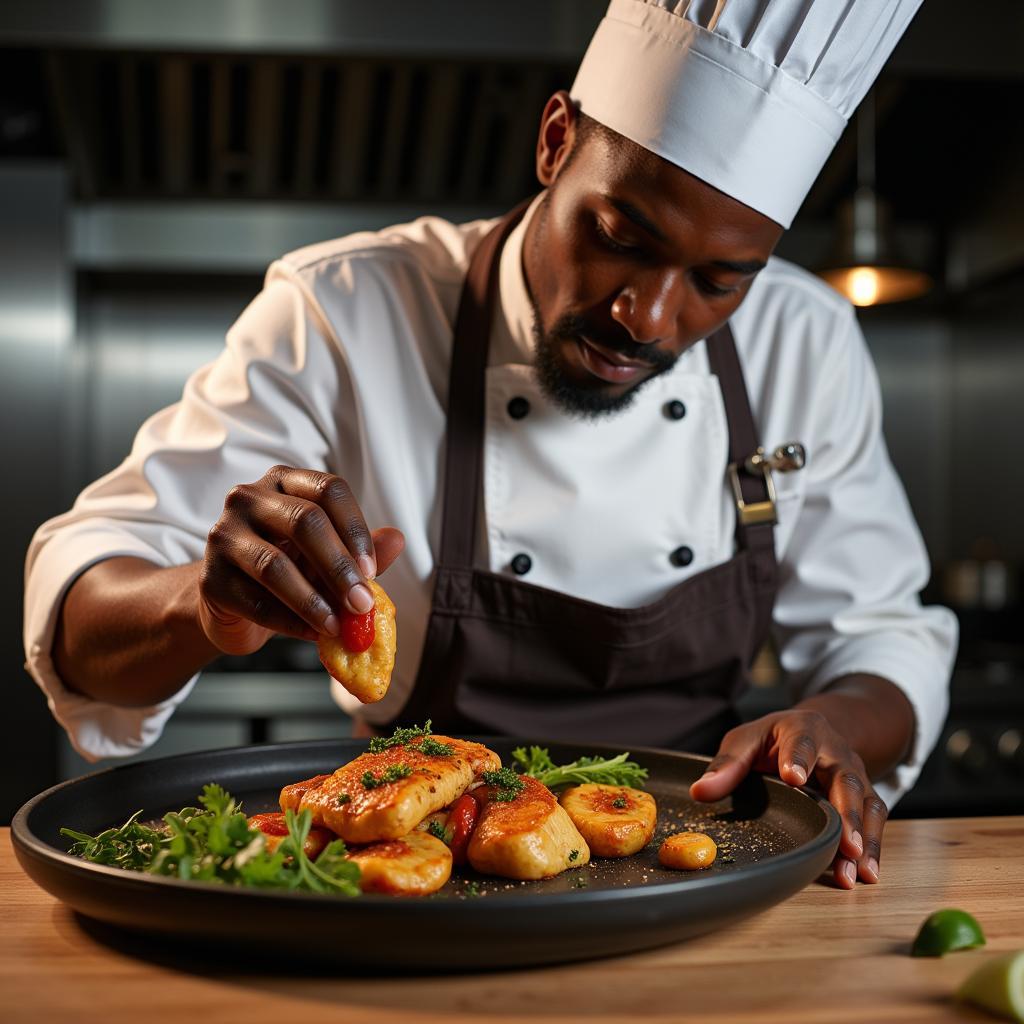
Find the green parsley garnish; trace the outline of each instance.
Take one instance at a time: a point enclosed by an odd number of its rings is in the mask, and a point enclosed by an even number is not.
[[[568,855],[568,861],[571,863],[575,861],[579,858],[580,852],[578,849],[572,849]]]
[[[450,756],[454,750],[453,746],[436,740],[431,737],[425,737],[419,744],[410,746],[409,749],[430,756],[443,757]]]
[[[620,796],[612,801],[612,806],[618,809],[624,809],[629,805],[627,800],[624,796]]]
[[[361,777],[361,782],[365,789],[371,790],[385,784],[396,782],[411,775],[413,769],[407,764],[390,765],[379,775],[367,770]]]
[[[466,896],[475,898],[483,895],[479,885],[475,880],[466,883],[463,890]]]
[[[450,845],[453,837],[453,830],[441,823],[439,819],[435,819],[430,821],[427,827],[427,832],[447,845]]]
[[[177,878],[232,885],[305,890],[351,896],[359,895],[359,867],[347,858],[345,844],[340,838],[331,842],[313,862],[302,848],[311,828],[311,814],[307,809],[297,816],[290,808],[284,813],[288,832],[273,854],[267,851],[264,833],[250,827],[238,803],[222,787],[212,784],[205,786],[199,800],[200,808],[190,807],[164,815],[162,826],[152,827],[138,823],[139,811],[119,828],[111,828],[94,836],[64,828],[60,832],[73,840],[68,852],[91,862]]]
[[[423,727],[414,726],[405,728],[401,727],[396,728],[391,737],[375,737],[370,740],[369,747],[369,753],[379,753],[397,746],[406,746],[416,739],[429,736],[431,732],[431,722],[428,718]]]
[[[525,785],[522,780],[514,770],[508,767],[504,767],[500,769],[482,772],[482,779],[489,786],[494,787],[494,791],[490,794],[490,798],[497,801],[510,802],[516,799],[525,789]]]
[[[349,803],[351,800],[350,794],[346,793],[340,793],[336,798],[336,803],[339,807]]]
[[[622,753],[613,758],[581,757],[567,765],[555,766],[546,748],[532,746],[528,750],[520,746],[512,752],[519,771],[535,778],[549,788],[572,783],[594,783],[641,788],[648,774],[647,770],[628,760],[629,753]]]

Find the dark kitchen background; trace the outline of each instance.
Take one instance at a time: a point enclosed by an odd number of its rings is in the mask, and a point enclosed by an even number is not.
[[[0,819],[40,789],[90,769],[69,747],[23,665],[21,634],[23,558],[33,530],[69,505],[81,488],[122,460],[142,419],[177,398],[188,373],[217,354],[227,328],[260,287],[262,271],[277,255],[317,240],[434,213],[459,221],[498,214],[534,190],[533,151],[539,113],[550,92],[568,86],[606,0],[521,0],[514,4],[395,0],[379,5],[343,0],[5,0],[0,6],[0,426],[4,440],[4,544],[0,550],[0,650],[5,673]],[[1024,538],[1024,77],[1024,4],[993,0],[975,10],[953,0],[927,0],[874,89],[877,193],[890,205],[893,234],[907,262],[932,274],[936,284],[924,298],[860,310],[884,390],[887,439],[927,542],[935,571],[927,596],[957,610],[963,633],[948,725],[920,783],[896,812],[919,815],[1024,812],[1024,644],[1019,631]],[[329,737],[347,732],[311,645],[277,641],[250,659],[224,659],[209,671],[146,757],[258,741]],[[827,263],[841,207],[857,186],[857,131],[852,122],[780,247],[780,254],[814,270]],[[776,673],[766,657],[744,710],[752,716],[779,705]]]

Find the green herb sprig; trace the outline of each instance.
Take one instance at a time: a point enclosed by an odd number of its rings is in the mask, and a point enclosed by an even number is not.
[[[422,737],[428,737],[431,733],[431,721],[429,718],[422,727],[415,726],[409,727],[397,727],[391,737],[375,737],[371,739],[368,748],[370,753],[379,753],[397,746],[405,746]]]
[[[513,758],[520,772],[535,778],[549,788],[572,783],[594,783],[642,788],[649,772],[629,759],[629,752],[622,753],[612,758],[590,757],[584,756],[568,764],[556,766],[550,757],[548,749],[534,746],[528,748],[520,747],[513,750]]]
[[[510,802],[516,799],[525,789],[525,785],[517,773],[509,767],[504,767],[500,769],[482,772],[482,780],[493,789],[489,795],[490,799],[498,801]]]
[[[297,815],[291,810],[284,812],[288,833],[272,854],[267,849],[264,833],[250,827],[238,803],[221,787],[210,783],[199,798],[200,807],[187,807],[165,815],[161,827],[152,827],[139,823],[140,810],[119,828],[108,829],[94,836],[64,828],[61,833],[73,840],[68,852],[94,863],[183,879],[232,885],[305,890],[349,896],[359,895],[359,867],[345,857],[345,843],[340,839],[330,842],[313,862],[302,849],[313,823],[308,809]]]
[[[450,744],[444,743],[429,737],[425,737],[419,744],[409,745],[409,749],[428,756],[441,757],[451,756],[455,748]]]
[[[368,770],[363,773],[360,780],[365,789],[372,790],[382,785],[396,782],[411,775],[413,769],[407,764],[390,765],[382,773],[378,774]]]

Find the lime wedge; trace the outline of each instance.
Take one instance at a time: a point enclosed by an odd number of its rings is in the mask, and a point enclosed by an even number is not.
[[[978,947],[985,945],[985,938],[980,926],[973,916],[961,910],[955,909],[944,909],[931,914],[922,925],[912,945],[911,956],[940,956],[953,951]]]
[[[993,1013],[1017,1022],[1024,1022],[1024,949],[991,959],[979,966],[958,989],[956,995],[957,999],[973,1003]]]

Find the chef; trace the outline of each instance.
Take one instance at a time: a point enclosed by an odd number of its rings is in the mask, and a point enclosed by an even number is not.
[[[811,275],[771,255],[843,128],[913,14],[919,0],[658,2],[613,0],[584,58],[572,91],[551,96],[540,118],[536,157],[540,194],[499,220],[456,225],[434,218],[310,246],[272,264],[261,292],[229,331],[222,355],[190,377],[180,402],[146,421],[123,465],[86,489],[69,512],[41,526],[28,552],[25,639],[29,668],[78,751],[90,758],[130,755],[149,746],[215,656],[255,652],[275,633],[312,640],[339,632],[339,615],[372,607],[367,580],[378,575],[398,607],[399,656],[388,696],[367,708],[337,694],[366,730],[432,717],[435,728],[705,750],[716,755],[691,792],[699,800],[720,799],[751,769],[775,772],[792,785],[815,782],[842,814],[844,829],[833,873],[841,888],[877,881],[886,811],[913,782],[940,731],[956,637],[954,617],[917,599],[929,573],[925,550],[883,444],[878,383],[851,307]],[[741,725],[734,709],[756,652],[771,638],[793,690],[790,709]]]

